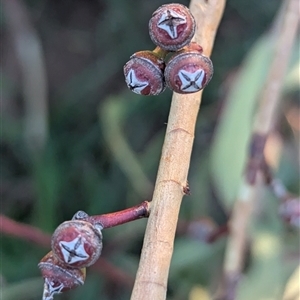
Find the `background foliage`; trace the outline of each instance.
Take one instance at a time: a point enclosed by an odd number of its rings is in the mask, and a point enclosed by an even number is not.
[[[166,1],[68,0],[28,0],[23,2],[41,45],[46,65],[49,127],[45,149],[36,155],[24,134],[25,102],[18,54],[15,50],[7,15],[2,6],[1,35],[1,103],[2,107],[1,158],[1,213],[19,221],[31,224],[50,233],[63,221],[69,219],[79,209],[91,214],[101,214],[127,208],[151,197],[160,156],[172,93],[168,91],[157,97],[142,97],[129,92],[125,85],[122,68],[132,53],[145,49],[154,49],[148,34],[148,20],[155,9]],[[201,111],[198,119],[189,179],[192,195],[183,200],[179,226],[208,215],[218,224],[225,223],[239,183],[255,104],[253,98],[260,87],[268,66],[272,44],[266,35],[280,4],[278,0],[266,1],[229,0],[217,37],[212,58],[215,68],[213,80],[205,91]],[[240,286],[240,299],[279,299],[288,278],[298,262],[298,234],[285,227],[277,216],[277,200],[266,190],[255,215],[257,220],[253,227],[253,244],[249,251],[245,285]],[[211,245],[205,244],[184,230],[178,230],[170,276],[168,299],[207,299],[207,293],[213,294],[220,274],[226,239],[222,239]],[[292,192],[299,193],[299,124],[290,116],[299,116],[299,90],[293,68],[299,64],[299,57],[295,54],[288,74],[286,87],[269,158],[278,176]],[[46,252],[38,246],[6,236],[0,236],[1,287],[3,299],[40,299],[42,285],[36,265]],[[138,263],[146,219],[104,231],[104,246],[103,257],[134,278]],[[129,299],[131,287],[107,279],[105,274],[89,271],[85,286],[61,296],[57,299]]]

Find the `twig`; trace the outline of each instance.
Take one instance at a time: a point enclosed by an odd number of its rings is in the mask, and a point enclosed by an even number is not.
[[[33,226],[23,223],[15,221],[3,215],[0,215],[0,232],[6,235],[19,238],[23,240],[33,242],[33,243],[42,247],[48,247],[49,249],[51,242],[51,238],[50,234],[48,234],[40,230]]]
[[[287,67],[299,24],[299,2],[296,0],[288,0],[285,14],[282,21],[280,30],[276,44],[273,61],[261,96],[261,105],[254,124],[254,131],[263,134],[268,134],[272,128],[273,122],[276,117],[278,106],[279,104],[284,81]]]
[[[230,222],[230,234],[225,256],[224,269],[224,290],[218,299],[231,300],[235,299],[237,285],[243,268],[247,238],[247,230],[254,204],[255,197],[259,176],[263,174],[264,160],[263,151],[267,136],[272,129],[272,126],[275,119],[280,99],[285,73],[298,26],[298,0],[289,0],[279,13],[275,23],[279,31],[273,59],[270,68],[261,96],[260,106],[256,115],[250,145],[250,151],[244,177],[239,189],[237,199],[234,206],[232,216]]]
[[[93,224],[97,223],[101,225],[103,229],[109,228],[133,221],[142,218],[146,218],[149,216],[151,204],[147,201],[143,201],[143,202],[135,206],[121,211],[95,216],[90,216],[87,218],[85,220]]]
[[[51,237],[47,234],[33,226],[28,225],[23,223],[17,222],[3,215],[0,215],[0,232],[4,233],[4,234],[22,239],[27,241],[32,242],[37,245],[44,247],[50,247],[50,243]]]
[[[15,221],[3,215],[0,215],[0,232],[10,236],[12,236],[35,243],[35,244],[46,248],[50,248],[51,240],[51,236],[32,226]],[[86,220],[92,223],[97,223],[102,225],[103,229],[108,228],[146,217],[148,217],[150,206],[149,202],[145,201],[138,205],[118,212],[105,214],[103,215],[87,216]],[[103,258],[100,258],[91,268],[100,272],[105,276],[114,282],[118,283],[122,283],[130,287],[133,285],[133,278],[121,270],[111,264]],[[82,214],[82,212],[80,212],[75,215]]]
[[[179,211],[185,188],[187,184],[187,178],[194,137],[195,124],[201,101],[202,92],[189,95],[181,95],[174,93],[170,110],[167,129],[154,191],[151,210],[145,234],[143,247],[136,279],[131,298],[133,300],[161,300],[166,298],[168,274],[173,250],[173,246]],[[197,24],[195,40],[203,47],[205,55],[210,55],[213,45],[215,34],[222,15],[225,4],[225,0],[197,1],[191,1],[190,9],[196,20]]]

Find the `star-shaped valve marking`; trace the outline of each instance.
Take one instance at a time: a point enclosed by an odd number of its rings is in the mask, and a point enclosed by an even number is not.
[[[201,69],[194,72],[190,72],[183,70],[179,71],[178,75],[181,81],[181,85],[180,89],[185,92],[196,92],[202,89],[202,85],[205,74],[204,70]]]
[[[89,256],[85,250],[81,235],[75,239],[71,241],[67,242],[65,241],[60,241],[59,243],[65,262],[72,264],[81,261],[88,260]]]
[[[165,30],[171,38],[172,39],[174,39],[178,37],[178,34],[177,29],[178,25],[184,24],[188,21],[186,21],[186,17],[181,15],[176,12],[172,10],[168,10],[164,13],[163,13],[159,21],[157,26],[163,30]]]
[[[64,287],[63,283],[56,285],[55,282],[50,281],[47,277],[45,280],[43,296],[43,300],[53,300],[53,296],[62,292],[62,290]]]
[[[126,81],[128,86],[130,90],[136,93],[141,94],[142,90],[149,85],[147,81],[141,81],[137,78],[135,73],[134,70],[131,69],[126,77]]]

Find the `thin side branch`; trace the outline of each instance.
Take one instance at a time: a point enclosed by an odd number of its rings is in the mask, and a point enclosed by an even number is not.
[[[31,242],[39,246],[49,249],[51,244],[51,235],[44,232],[33,226],[18,222],[15,221],[5,216],[0,214],[0,235],[4,234],[8,236],[15,237],[26,241]],[[131,288],[133,284],[133,278],[125,272],[113,265],[108,261],[104,258],[99,257],[99,260],[90,268],[102,274],[107,278],[111,280],[112,282],[125,285]]]
[[[243,269],[245,258],[245,252],[248,235],[247,231],[256,197],[257,189],[257,184],[260,183],[263,175],[264,159],[263,151],[268,134],[272,130],[272,126],[277,114],[285,73],[289,60],[299,23],[299,4],[297,0],[289,0],[279,13],[275,23],[279,31],[276,36],[277,42],[274,52],[274,56],[270,68],[269,74],[266,80],[261,96],[260,106],[255,117],[255,121],[251,138],[249,155],[244,177],[239,189],[237,199],[234,206],[230,223],[230,234],[225,256],[224,269],[224,289],[218,299],[227,300],[235,300],[237,285]]]
[[[173,94],[165,138],[151,206],[151,213],[148,220],[140,262],[132,295],[130,300],[161,300],[166,298],[168,276],[172,254],[175,234],[181,202],[186,190],[188,173],[194,137],[194,133],[196,121],[201,101],[202,91],[194,94],[186,95]],[[203,48],[204,54],[209,56],[212,50],[214,39],[225,5],[225,0],[197,1],[198,0],[191,1],[190,9],[196,20],[197,26],[195,41],[199,43]]]
[[[25,240],[46,248],[49,248],[51,243],[50,242],[51,238],[50,236],[39,229],[33,226],[18,222],[15,221],[3,215],[0,215],[0,232],[5,234],[11,236]]]
[[[16,54],[22,75],[22,80],[25,112],[24,119],[24,136],[26,144],[33,155],[38,154],[43,150],[48,137],[48,109],[46,68],[41,44],[38,36],[31,22],[29,14],[23,1],[15,0],[3,0],[3,7],[6,21],[6,25],[13,39]]]
[[[293,45],[299,25],[299,17],[300,13],[299,6],[299,1],[295,0],[289,0],[287,3],[287,8],[283,17],[279,34],[277,37],[276,48],[275,46],[274,57],[266,82],[261,95],[261,105],[254,124],[254,131],[263,134],[268,134],[272,128],[273,122],[275,118],[280,100],[282,90],[288,64]]]

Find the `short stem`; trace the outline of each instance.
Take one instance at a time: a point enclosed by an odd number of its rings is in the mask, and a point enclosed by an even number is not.
[[[163,49],[158,46],[152,51],[152,52],[156,54],[160,58],[164,60],[167,55],[168,55],[169,51]]]
[[[116,226],[132,221],[142,218],[146,218],[149,216],[150,208],[150,202],[146,201],[144,201],[141,203],[133,207],[120,211],[117,212],[100,215],[89,216],[89,217],[85,220],[91,222],[93,224],[101,224],[102,228],[104,229]]]

